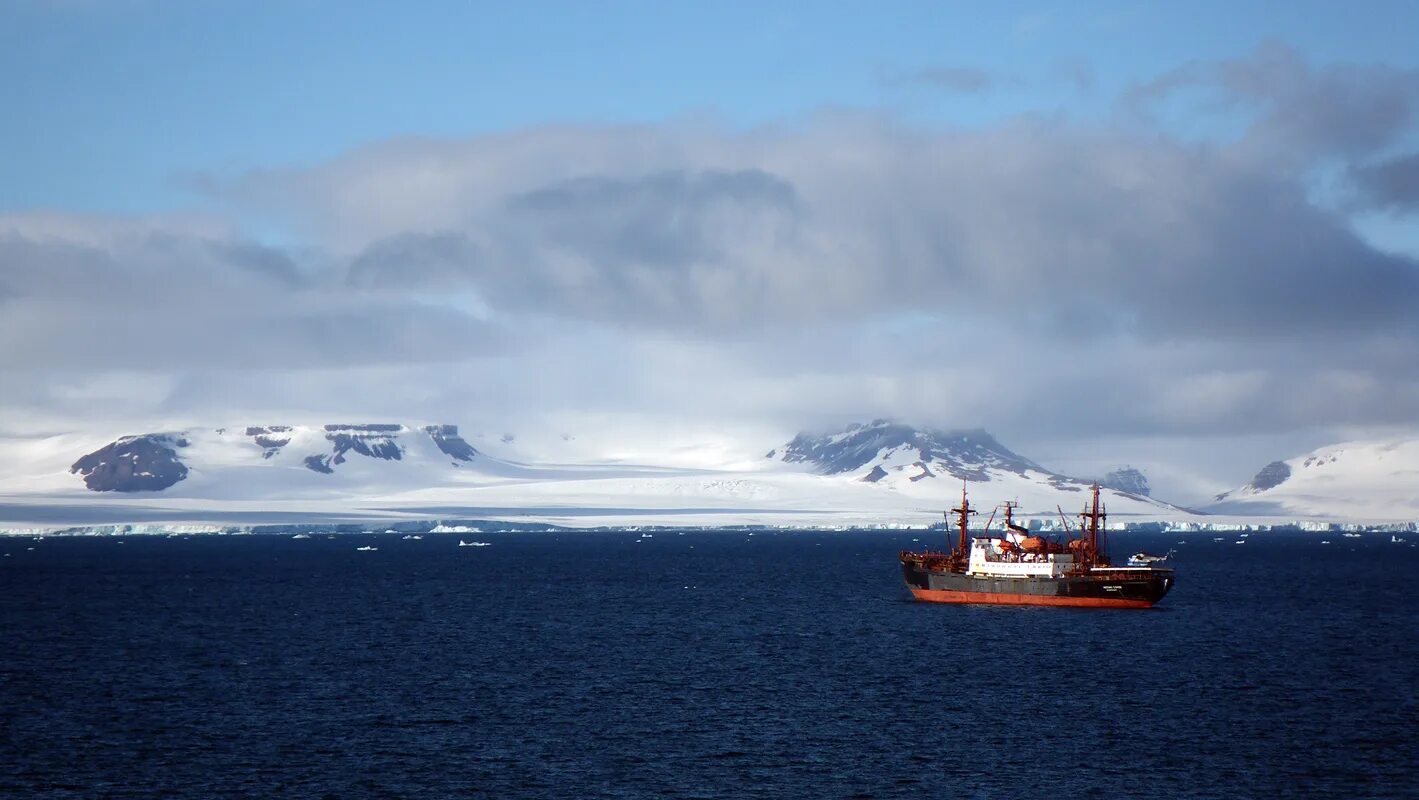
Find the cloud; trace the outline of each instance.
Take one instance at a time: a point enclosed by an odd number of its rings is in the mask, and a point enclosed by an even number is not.
[[[882,81],[888,85],[901,86],[919,86],[954,93],[977,94],[993,90],[1012,82],[999,74],[975,68],[958,66],[925,67],[914,71],[890,74]]]
[[[948,427],[985,426],[1028,453],[1031,440],[1116,438],[1283,435],[1320,427],[1411,424],[1419,407],[1419,264],[1381,251],[1356,234],[1345,210],[1314,203],[1306,176],[1323,160],[1342,158],[1374,203],[1408,203],[1407,160],[1388,154],[1414,127],[1409,73],[1385,67],[1313,66],[1283,48],[1265,48],[1241,60],[1184,67],[1133,93],[1133,101],[1156,108],[1201,88],[1249,122],[1240,138],[1201,141],[1153,129],[1026,117],[978,128],[922,127],[886,115],[838,113],[740,131],[691,121],[625,126],[552,126],[454,139],[401,139],[357,149],[323,164],[194,181],[230,218],[284,231],[299,247],[266,245],[241,236],[235,223],[96,219],[0,220],[0,377],[27,387],[23,402],[86,412],[73,395],[43,387],[109,386],[88,373],[161,376],[162,399],[146,402],[150,416],[212,414],[381,416],[513,427],[568,415],[698,419],[717,429],[743,423],[792,430],[884,415]]]
[[[1126,98],[1133,109],[1145,113],[1191,92],[1202,92],[1207,100],[1191,110],[1227,114],[1240,112],[1252,117],[1244,143],[1253,157],[1267,156],[1302,161],[1329,156],[1351,158],[1373,154],[1412,130],[1419,113],[1419,71],[1385,65],[1335,64],[1316,67],[1292,47],[1270,41],[1245,58],[1185,65],[1134,88]]]
[[[1030,309],[1017,323],[1049,336],[1131,335],[1147,339],[1307,338],[1413,326],[1419,281],[1412,261],[1379,252],[1357,237],[1343,217],[1310,203],[1303,182],[1226,149],[1027,120],[979,131],[909,129],[886,120],[823,119],[799,128],[685,135],[675,128],[588,129],[576,140],[535,131],[510,150],[502,136],[361,155],[313,171],[259,176],[258,195],[300,190],[311,200],[306,212],[316,229],[339,229],[331,244],[349,249],[349,283],[391,291],[460,290],[508,313],[545,314],[616,326],[723,334],[785,325],[848,324],[891,311],[930,312],[952,307],[956,318],[989,317],[985,310],[1009,304]],[[440,186],[419,215],[406,203],[389,209],[379,182],[407,172],[437,176]],[[410,215],[426,222],[412,230],[404,224]]]
[[[765,285],[783,265],[778,257],[796,258],[791,246],[798,204],[792,185],[759,170],[659,171],[648,175],[602,175],[571,178],[510,194],[492,214],[461,231],[397,235],[372,242],[351,261],[350,279],[359,285],[466,286],[496,305],[526,312],[540,311],[598,320],[637,320],[666,326],[741,324],[741,309],[757,310],[745,294],[750,284]]]
[[[463,234],[450,232],[436,233],[403,233],[383,238],[370,244],[349,263],[347,281],[351,286],[369,289],[450,289],[469,282],[476,272],[481,259],[480,249]]]
[[[75,370],[179,371],[199,368],[244,370],[273,367],[334,367],[407,361],[457,360],[501,344],[498,331],[449,307],[429,306],[407,296],[373,296],[344,288],[327,269],[297,263],[291,253],[249,241],[207,238],[176,228],[160,232],[147,225],[106,225],[71,238],[56,237],[53,225],[39,232],[12,220],[0,240],[0,370],[64,373]]]
[[[1352,167],[1349,174],[1351,180],[1358,190],[1361,206],[1401,212],[1419,211],[1419,153],[1413,153]]]
[[[392,296],[453,292],[473,296],[498,319],[550,323],[560,331],[517,362],[523,370],[578,375],[595,393],[548,390],[519,406],[568,404],[677,410],[689,416],[769,419],[788,428],[878,415],[1047,437],[1066,429],[1093,436],[1218,435],[1412,419],[1419,396],[1419,271],[1412,260],[1380,252],[1357,236],[1341,212],[1312,203],[1299,165],[1257,153],[1251,134],[1241,142],[1200,144],[1160,135],[1026,118],[981,129],[922,128],[874,115],[838,114],[742,132],[681,124],[540,129],[457,140],[392,142],[309,169],[251,174],[221,189],[246,212],[255,198],[301,197],[292,217],[346,262],[348,285]],[[1298,81],[1334,82],[1328,71],[1290,66]],[[515,367],[493,369],[516,390]],[[1326,94],[1297,85],[1285,97]]]

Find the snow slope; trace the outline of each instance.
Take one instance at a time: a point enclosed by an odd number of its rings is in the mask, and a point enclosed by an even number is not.
[[[964,479],[973,504],[985,512],[1007,500],[1019,501],[1025,519],[1053,527],[1082,508],[1091,482],[1057,473],[1008,449],[982,430],[937,431],[878,421],[821,435],[801,434],[754,460],[715,445],[693,454],[679,438],[658,466],[652,450],[618,450],[616,455],[571,464],[518,459],[517,441],[465,439],[454,426],[355,424],[233,427],[100,436],[65,434],[0,440],[0,526],[77,525],[147,521],[178,523],[465,518],[536,520],[571,525],[623,524],[872,526],[930,524],[958,500]],[[1419,438],[1335,445],[1267,466],[1247,485],[1219,496],[1206,517],[1146,496],[1147,478],[1134,471],[1103,491],[1112,524],[1164,520],[1184,526],[1207,524],[1274,524],[1310,520],[1357,524],[1419,521]],[[544,458],[560,444],[585,445],[558,434],[535,448]]]
[[[1419,519],[1419,437],[1389,441],[1349,442],[1323,447],[1304,455],[1266,465],[1249,484],[1217,496],[1216,502],[1205,510],[1211,513],[1228,514],[1257,514],[1354,521],[1385,521],[1399,519]]]
[[[1051,472],[1005,448],[984,432],[926,432],[880,421],[823,437],[801,435],[775,451],[784,455],[746,464],[738,457],[719,468],[612,463],[542,464],[492,457],[462,439],[452,426],[367,425],[265,426],[171,431],[106,441],[64,435],[0,443],[0,522],[43,521],[72,524],[162,519],[188,522],[240,519],[451,517],[532,518],[575,524],[659,523],[680,524],[924,525],[935,521],[959,498],[962,478],[969,481],[972,503],[987,510],[1006,499],[1020,501],[1024,515],[1054,522],[1060,505],[1072,516],[1083,506],[1088,483]],[[1106,489],[1105,500],[1114,519],[1187,519],[1190,513],[1140,495]],[[158,491],[124,491],[123,475],[148,473],[151,453],[184,466],[181,479]],[[139,452],[113,446],[142,438],[154,443]],[[100,472],[77,475],[70,469],[87,458]],[[670,460],[685,464],[684,454],[676,452]],[[505,457],[515,443],[500,442]]]

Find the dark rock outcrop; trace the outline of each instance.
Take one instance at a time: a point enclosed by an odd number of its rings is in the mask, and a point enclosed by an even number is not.
[[[432,425],[424,428],[438,448],[444,453],[457,461],[470,462],[478,455],[478,451],[474,448],[460,436],[456,425]]]
[[[351,451],[367,457],[386,460],[402,460],[403,451],[392,434],[396,434],[403,429],[398,425],[376,425],[332,426],[328,425],[324,427],[327,431],[326,438],[334,445],[333,464],[339,464],[345,461],[344,454]]]
[[[860,479],[864,482],[875,483],[888,476],[887,473],[880,465],[874,467],[869,473]]]
[[[1291,468],[1284,461],[1274,461],[1265,466],[1258,472],[1249,485],[1254,491],[1264,491],[1275,487],[1286,481],[1291,475]]]
[[[398,434],[404,430],[403,426],[396,424],[352,424],[348,425],[324,425],[325,437],[333,446],[332,454],[319,456],[308,456],[305,460],[305,465],[314,471],[330,474],[335,466],[345,462],[347,453],[351,452],[371,458],[386,460],[402,460],[404,450],[397,442]]]
[[[277,426],[250,426],[245,429],[245,435],[251,437],[255,443],[263,448],[263,457],[269,459],[275,455],[290,442],[291,426]]]
[[[187,440],[181,436],[166,434],[146,434],[125,437],[82,457],[72,465],[70,472],[82,476],[87,488],[93,491],[136,492],[143,491],[161,491],[187,478],[188,470],[178,456],[176,450],[188,446]]]

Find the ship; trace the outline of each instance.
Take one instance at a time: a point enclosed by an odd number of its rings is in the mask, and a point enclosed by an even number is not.
[[[971,508],[963,485],[960,507],[951,509],[956,516],[957,540],[949,551],[902,551],[900,561],[906,585],[918,601],[942,603],[1117,608],[1150,608],[1162,599],[1175,584],[1175,570],[1152,563],[1136,566],[1113,566],[1101,543],[1106,513],[1101,503],[1099,485],[1092,486],[1092,497],[1081,514],[1078,537],[1064,520],[1066,541],[1055,541],[1034,533],[1014,520],[1015,503],[1004,503],[1004,527],[997,537],[990,534],[993,512],[981,536],[971,536],[968,519],[977,512]]]

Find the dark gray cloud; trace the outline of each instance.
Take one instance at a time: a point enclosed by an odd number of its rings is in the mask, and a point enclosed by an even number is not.
[[[574,178],[514,195],[506,201],[511,212],[550,221],[559,242],[575,247],[610,247],[618,252],[645,247],[647,261],[686,261],[699,259],[700,253],[686,253],[680,248],[691,238],[703,248],[718,245],[705,227],[704,217],[724,208],[736,212],[744,208],[791,212],[797,201],[792,185],[761,170],[708,170],[689,172],[681,170],[634,177],[595,176]],[[585,241],[586,233],[612,232],[618,242]]]
[[[350,280],[358,286],[472,288],[489,301],[507,309],[682,327],[741,323],[738,307],[753,308],[758,304],[745,295],[753,288],[755,270],[772,270],[774,252],[790,245],[799,210],[793,186],[761,170],[660,171],[644,176],[582,176],[510,194],[491,214],[460,232],[406,233],[380,239],[365,247],[350,263]]]
[[[297,287],[306,282],[307,277],[290,254],[278,249],[250,242],[237,241],[233,242],[219,241],[204,243],[207,247],[212,248],[216,258],[237,268],[250,270],[268,277],[277,283],[289,287]]]
[[[376,296],[345,290],[329,276],[303,271],[288,253],[249,242],[212,240],[180,232],[160,233],[133,230],[102,242],[65,240],[13,230],[0,236],[0,262],[7,291],[0,298],[0,370],[64,371],[77,369],[174,371],[194,369],[335,368],[412,360],[431,361],[463,359],[504,345],[503,337],[490,326],[447,306],[430,306],[405,296]]]
[[[693,169],[584,175],[525,186],[488,187],[496,202],[476,198],[452,230],[388,235],[363,246],[349,268],[356,285],[464,287],[506,310],[544,313],[624,326],[678,330],[757,331],[779,324],[841,324],[893,310],[926,312],[963,303],[971,309],[1026,303],[1032,310],[1020,323],[1044,335],[1131,335],[1149,339],[1303,338],[1414,325],[1419,281],[1412,260],[1379,252],[1352,233],[1343,217],[1311,204],[1301,181],[1262,169],[1220,149],[1037,125],[974,133],[913,134],[889,128],[843,126],[762,138],[729,136],[717,144],[735,159],[760,158],[757,169]],[[545,160],[576,161],[575,154],[552,151]]]
[[[1391,142],[1413,123],[1419,102],[1419,70],[1408,70],[1376,65],[1336,65],[1314,69],[1295,50],[1279,45],[1263,46],[1252,59],[1224,64],[1221,68],[1222,85],[1242,99],[1259,105],[1264,116],[1257,123],[1255,136],[1263,143],[1287,143],[1299,150],[1318,154],[1365,155]]]
[[[1359,191],[1359,201],[1362,206],[1400,212],[1419,211],[1419,153],[1412,153],[1354,167],[1350,171],[1350,179]]]
[[[1199,110],[1254,115],[1245,143],[1257,154],[1303,160],[1323,156],[1360,157],[1372,154],[1411,130],[1419,110],[1419,70],[1398,68],[1387,65],[1335,64],[1317,67],[1290,46],[1269,41],[1247,57],[1226,61],[1188,64],[1133,89],[1127,99],[1136,110],[1147,111],[1192,92],[1202,92],[1201,103],[1188,108],[1195,115]]]
[[[465,234],[450,232],[419,233],[410,232],[387,237],[372,243],[350,262],[347,279],[351,286],[369,289],[455,289],[468,283],[476,274],[480,259],[480,250]]]
[[[478,278],[495,297],[520,305],[551,306],[576,314],[598,317],[629,315],[671,325],[697,320],[739,322],[739,314],[725,313],[735,294],[752,291],[763,270],[773,270],[773,255],[791,245],[798,214],[796,190],[781,178],[756,170],[663,171],[643,176],[588,176],[561,181],[510,196],[504,208],[485,224],[485,233],[499,253]]]
[[[791,184],[759,170],[725,171],[713,170],[696,172],[674,171],[635,177],[593,176],[570,179],[508,197],[505,213],[494,223],[513,228],[526,244],[566,253],[596,266],[608,280],[620,273],[640,267],[662,270],[680,270],[697,264],[722,263],[733,257],[735,238],[743,233],[743,228],[764,218],[789,219],[795,213],[796,196]]]

